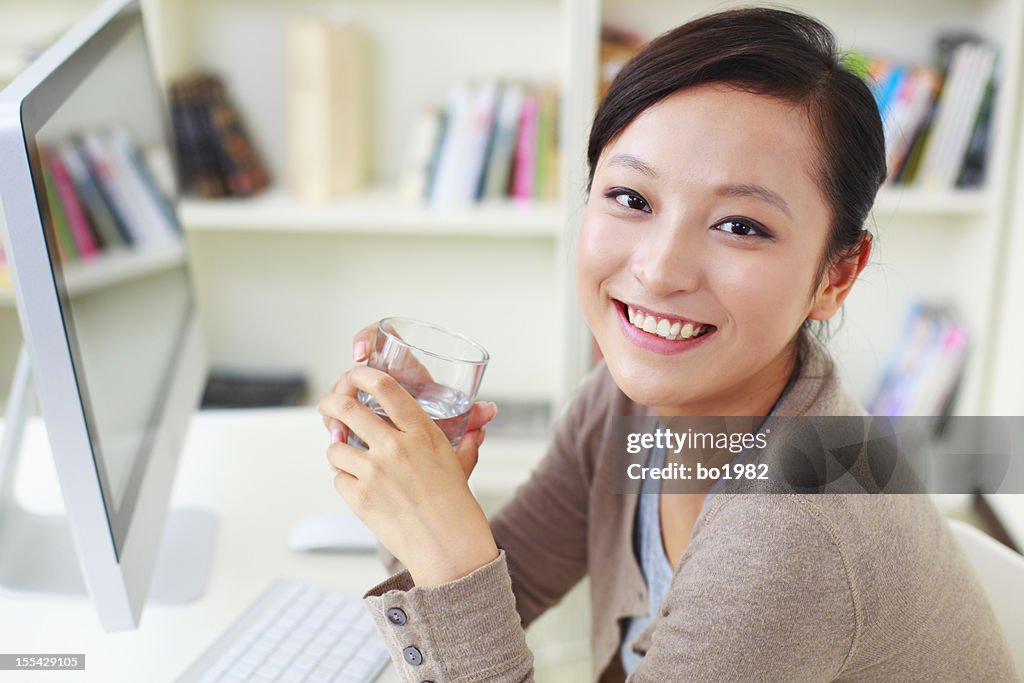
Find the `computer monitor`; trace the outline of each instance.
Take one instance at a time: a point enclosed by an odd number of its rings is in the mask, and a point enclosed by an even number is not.
[[[202,591],[213,533],[213,517],[192,511],[166,512],[187,424],[199,401],[206,368],[184,240],[174,210],[176,195],[171,130],[164,98],[151,64],[138,0],[114,0],[101,5],[74,26],[0,94],[0,191],[8,257],[25,347],[6,416],[5,441],[15,451],[32,387],[39,399],[66,510],[66,522],[31,514],[17,506],[10,494],[11,452],[0,474],[7,482],[0,497],[0,580],[8,589],[90,593],[106,630],[135,628],[147,597],[162,593],[185,600]]]

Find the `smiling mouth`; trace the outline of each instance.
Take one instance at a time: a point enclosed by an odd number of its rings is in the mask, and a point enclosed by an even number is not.
[[[639,330],[648,334],[670,341],[680,341],[696,339],[716,329],[715,325],[652,313],[640,307],[627,304],[615,299],[615,303],[625,315],[630,323]]]

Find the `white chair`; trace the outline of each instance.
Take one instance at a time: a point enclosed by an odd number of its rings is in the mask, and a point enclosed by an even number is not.
[[[1024,673],[1024,575],[1024,556],[1013,551],[976,528],[960,520],[948,519],[949,523],[957,539],[965,551],[981,581],[982,586],[1009,643],[1018,671]]]

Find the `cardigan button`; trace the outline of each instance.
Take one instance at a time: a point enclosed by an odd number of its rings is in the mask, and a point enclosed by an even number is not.
[[[415,646],[410,646],[403,649],[403,656],[405,661],[412,666],[418,666],[422,664],[423,658],[421,653]]]
[[[394,625],[405,625],[407,622],[407,615],[401,608],[391,608],[386,611],[387,620]]]

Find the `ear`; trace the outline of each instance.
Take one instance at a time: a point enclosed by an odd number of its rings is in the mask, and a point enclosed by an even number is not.
[[[871,234],[863,230],[862,243],[858,253],[835,263],[828,268],[815,297],[807,317],[816,320],[827,320],[833,317],[849,293],[858,277],[867,264],[869,259],[873,243]]]

